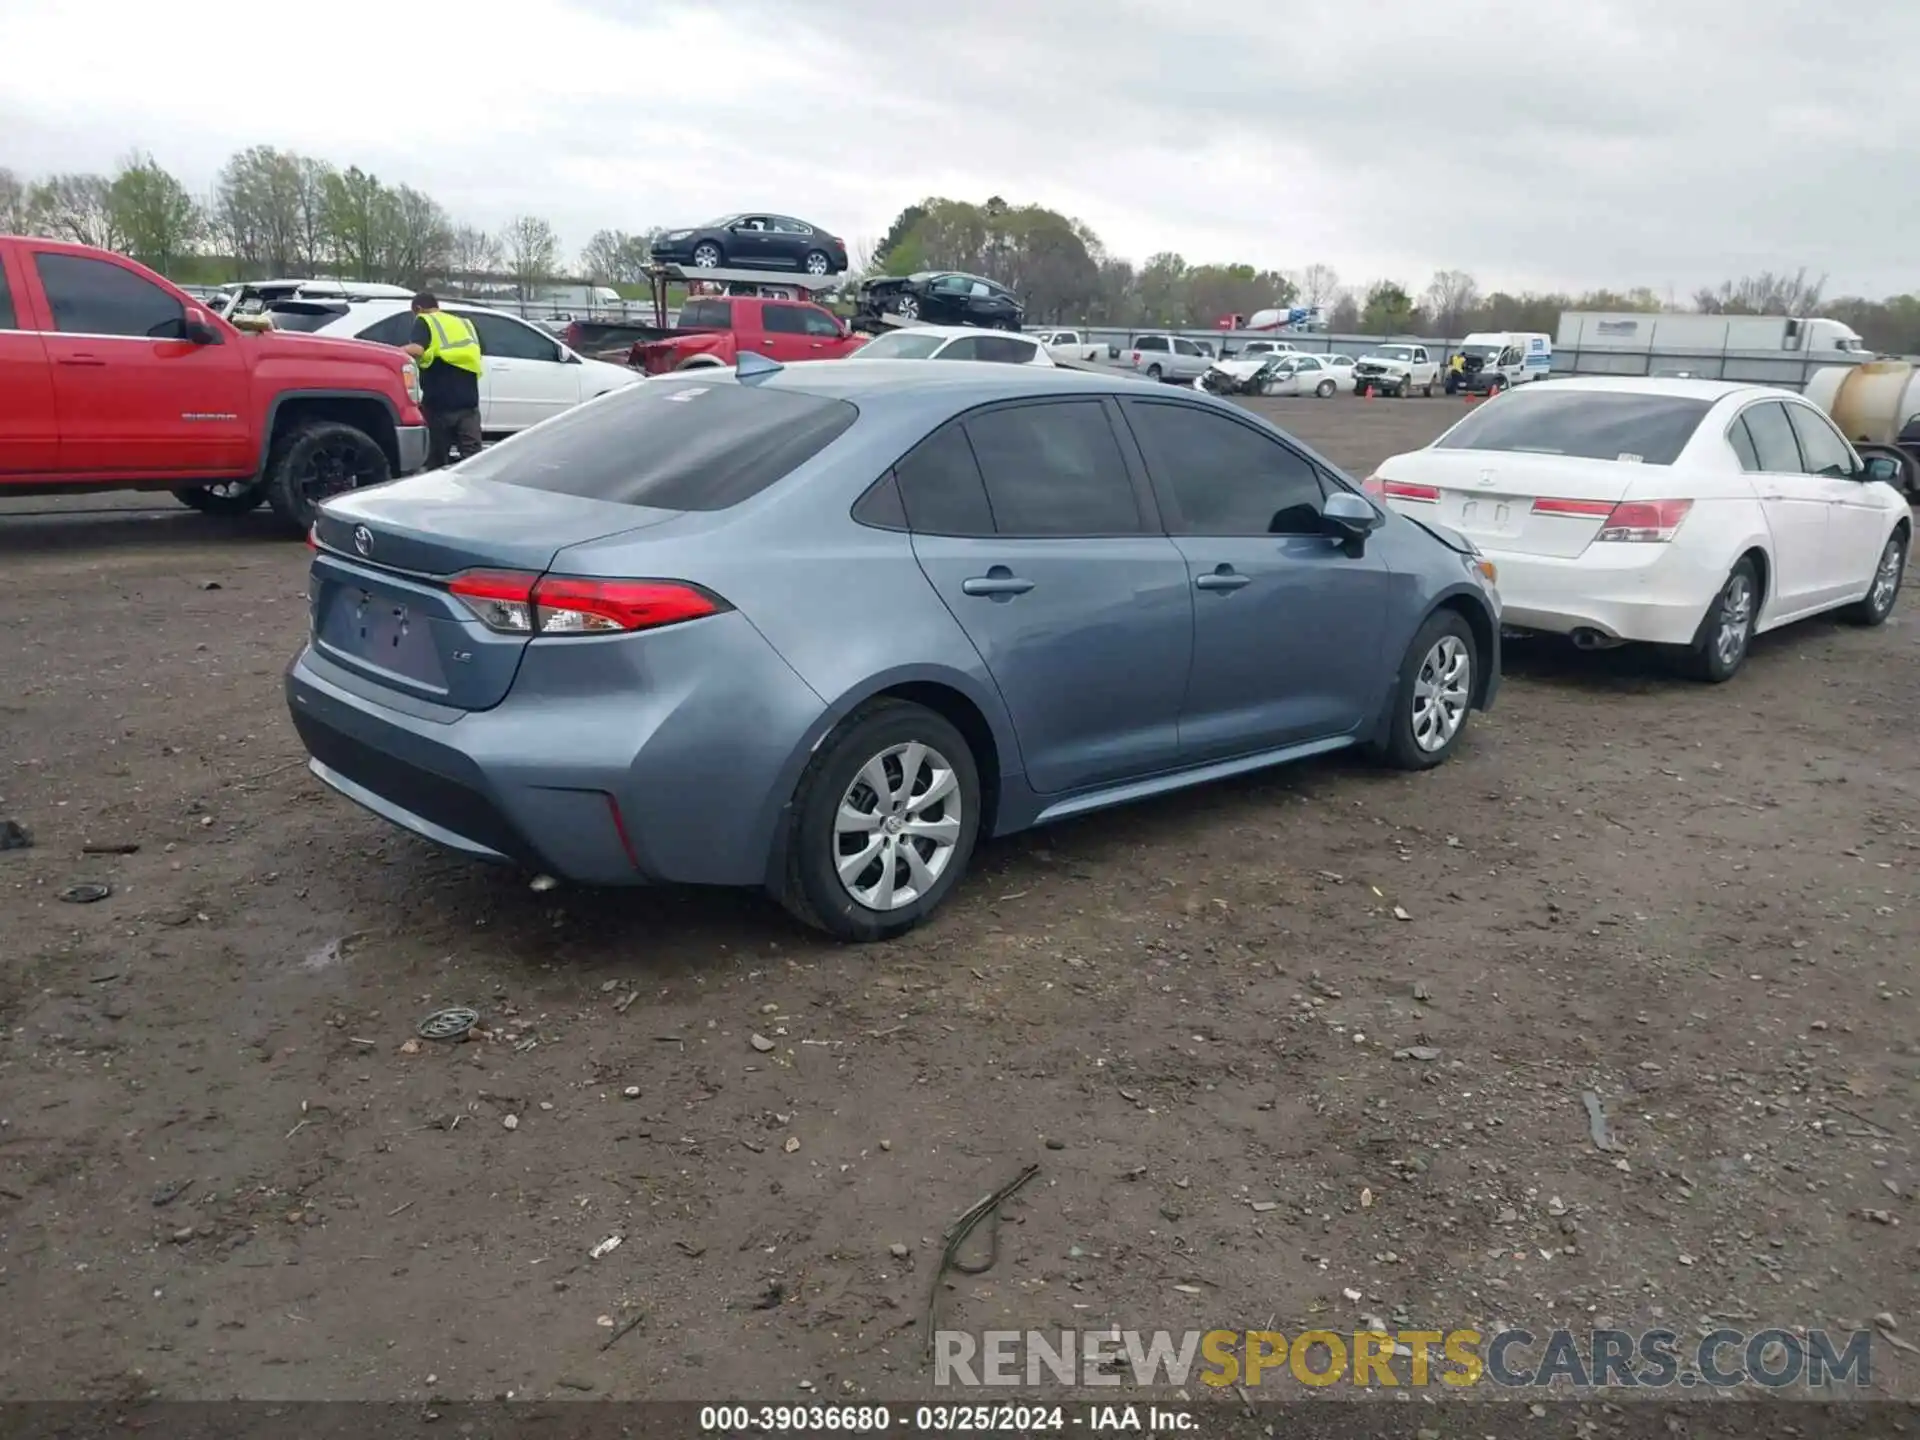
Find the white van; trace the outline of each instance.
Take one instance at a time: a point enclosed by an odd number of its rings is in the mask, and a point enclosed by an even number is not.
[[[1545,378],[1552,372],[1552,338],[1541,332],[1482,332],[1468,335],[1450,356],[1444,387],[1449,395],[1462,390],[1487,392]]]

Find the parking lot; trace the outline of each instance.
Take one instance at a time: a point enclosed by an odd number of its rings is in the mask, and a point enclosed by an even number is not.
[[[922,1395],[929,1385],[919,1328],[948,1222],[1032,1161],[1041,1172],[1010,1207],[992,1270],[952,1277],[942,1315],[955,1328],[1491,1326],[1624,1326],[1920,1329],[1913,1125],[1920,595],[1877,632],[1820,621],[1761,638],[1744,673],[1718,689],[1677,679],[1648,655],[1513,644],[1503,696],[1447,767],[1403,776],[1340,757],[1096,816],[986,847],[954,902],[902,942],[853,950],[815,940],[754,894],[545,892],[442,854],[320,790],[285,718],[279,674],[305,633],[305,551],[258,523],[220,524],[152,496],[0,505],[0,813],[31,830],[34,848],[0,853],[0,1285],[24,1326],[0,1358],[6,1394],[331,1397]],[[1457,403],[1261,401],[1259,407],[1355,474],[1438,433]],[[478,1008],[486,1038],[450,1046],[410,1039],[420,1018],[447,1004]],[[1897,1347],[1878,1348],[1874,1388],[1901,1394]],[[98,904],[60,903],[65,886],[110,883]],[[1618,1149],[1595,1145],[1589,1091]]]

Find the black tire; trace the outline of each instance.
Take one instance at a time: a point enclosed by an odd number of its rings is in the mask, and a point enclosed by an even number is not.
[[[1391,702],[1392,710],[1384,736],[1373,748],[1377,758],[1396,769],[1415,771],[1433,768],[1449,758],[1468,728],[1473,698],[1480,688],[1477,668],[1481,661],[1471,626],[1461,613],[1449,607],[1430,614],[1407,649]],[[1416,704],[1424,683],[1439,677],[1425,674],[1431,664],[1445,665],[1448,654],[1441,648],[1447,641],[1459,647],[1465,658],[1465,673],[1455,681],[1463,685],[1464,697],[1452,730],[1433,749],[1423,742],[1416,726]]]
[[[891,939],[921,924],[959,884],[973,850],[980,822],[980,787],[975,758],[959,731],[936,712],[904,701],[884,699],[862,707],[846,718],[818,749],[798,785],[790,810],[786,875],[778,899],[800,922],[854,944]],[[839,877],[842,837],[834,825],[844,802],[869,763],[899,746],[918,743],[946,760],[954,781],[953,797],[959,808],[959,832],[944,868],[927,891],[899,909],[879,910],[859,901]],[[906,866],[889,848],[862,873],[877,876],[883,867]],[[911,841],[889,840],[888,845],[905,845]]]
[[[318,421],[294,426],[276,440],[268,464],[264,488],[267,501],[283,524],[303,535],[313,526],[320,503],[333,495],[385,482],[392,475],[387,456],[378,444],[362,430],[342,422]]]
[[[1434,393],[1434,387],[1432,383],[1427,383],[1422,388],[1422,392],[1423,398],[1432,398]]]
[[[830,257],[824,252],[816,250],[808,252],[803,261],[802,268],[807,274],[824,277],[832,273]]]
[[[1692,645],[1685,653],[1684,670],[1694,678],[1717,685],[1731,679],[1740,670],[1749,652],[1762,595],[1753,561],[1743,558],[1736,563],[1723,586],[1710,603]]]
[[[1330,379],[1324,379],[1316,386],[1315,395],[1319,398],[1325,399],[1333,397],[1337,389],[1336,381]]]
[[[1874,579],[1867,595],[1841,611],[1841,618],[1856,625],[1873,628],[1884,624],[1893,611],[1904,576],[1910,538],[1904,530],[1896,530],[1886,543],[1876,564]],[[1892,568],[1890,582],[1885,582],[1888,566]]]
[[[180,503],[203,514],[220,517],[241,516],[252,512],[267,501],[266,485],[259,481],[186,486],[172,492]]]
[[[1150,365],[1146,373],[1151,380],[1158,382],[1163,378],[1163,371],[1159,364],[1155,363]]]

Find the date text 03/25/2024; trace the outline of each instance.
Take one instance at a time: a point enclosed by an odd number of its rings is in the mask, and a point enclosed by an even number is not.
[[[1198,1422],[1193,1412],[1150,1405],[1087,1405],[1083,1406],[942,1404],[900,1407],[878,1406],[787,1406],[734,1404],[700,1407],[699,1430],[704,1435],[801,1434],[873,1436],[897,1433],[918,1434],[1027,1435],[1070,1432],[1163,1434],[1198,1431]]]

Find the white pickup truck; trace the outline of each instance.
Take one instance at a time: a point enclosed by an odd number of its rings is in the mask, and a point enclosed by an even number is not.
[[[1395,342],[1376,346],[1360,357],[1354,368],[1355,387],[1358,392],[1370,391],[1396,398],[1409,397],[1416,389],[1429,398],[1441,382],[1440,367],[1424,345]]]
[[[1075,330],[1029,331],[1032,338],[1039,342],[1055,360],[1091,362],[1109,360],[1117,357],[1118,351],[1116,346],[1090,341],[1083,332]]]

